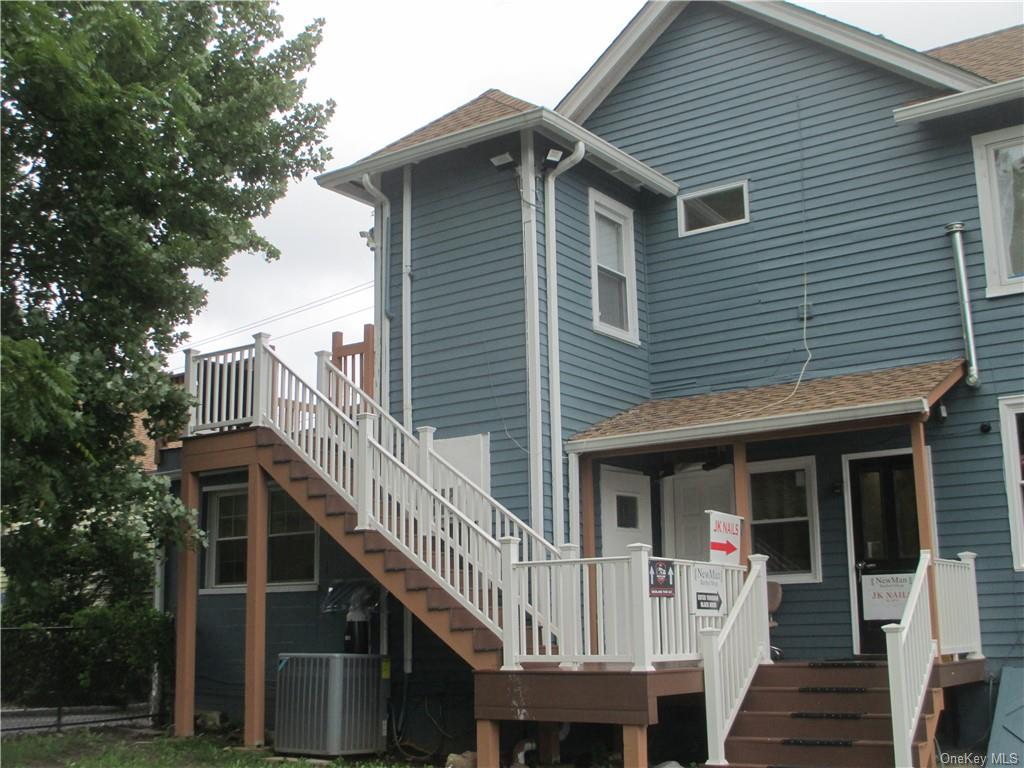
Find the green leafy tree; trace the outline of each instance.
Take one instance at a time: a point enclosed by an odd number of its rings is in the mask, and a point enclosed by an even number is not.
[[[2,96],[0,321],[2,325],[2,557],[9,581],[5,621],[67,622],[87,607],[145,601],[155,545],[172,537],[195,538],[190,517],[159,480],[139,473],[132,421],[140,413],[153,437],[175,434],[182,426],[188,396],[166,374],[166,357],[184,340],[178,331],[205,303],[196,275],[223,277],[229,256],[241,251],[273,259],[278,251],[255,231],[251,220],[267,215],[292,181],[321,168],[330,155],[321,145],[334,105],[304,103],[302,73],[311,67],[322,32],[321,20],[286,40],[274,5],[266,2],[5,2],[0,17]]]

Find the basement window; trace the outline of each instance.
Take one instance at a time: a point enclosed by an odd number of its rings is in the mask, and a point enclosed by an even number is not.
[[[677,198],[679,235],[681,237],[728,227],[749,222],[749,205],[747,180],[736,182],[683,194]]]

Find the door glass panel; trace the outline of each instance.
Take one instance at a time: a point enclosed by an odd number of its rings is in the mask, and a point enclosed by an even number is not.
[[[912,468],[894,468],[893,473],[894,496],[899,558],[914,559],[919,555],[919,541],[914,478]]]
[[[626,528],[635,529],[639,527],[639,499],[634,496],[616,495],[616,519],[618,528]]]
[[[809,539],[807,533],[807,522],[789,522],[754,525],[752,546],[754,553],[768,555],[767,569],[769,573],[780,572],[809,572],[811,568],[811,560]]]
[[[858,482],[860,502],[861,529],[863,546],[862,557],[868,560],[882,560],[888,558],[888,551],[885,522],[881,472],[864,470],[859,473]]]

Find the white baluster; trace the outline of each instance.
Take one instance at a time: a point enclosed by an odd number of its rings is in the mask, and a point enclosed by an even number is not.
[[[649,559],[652,548],[649,544],[636,543],[626,547],[630,557],[629,588],[633,605],[632,635],[633,645],[633,671],[650,671],[654,669],[652,661],[653,652],[651,631],[652,619],[651,599],[648,592],[649,576]]]

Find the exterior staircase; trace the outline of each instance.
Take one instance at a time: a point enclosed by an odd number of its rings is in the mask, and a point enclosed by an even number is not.
[[[885,662],[783,662],[760,666],[726,740],[725,753],[730,765],[738,768],[923,768],[934,766],[933,739],[943,704],[942,688],[932,688],[927,695],[912,747],[913,766],[895,766],[888,669]]]

